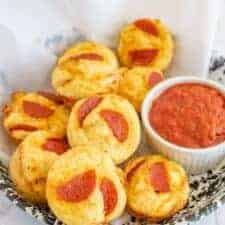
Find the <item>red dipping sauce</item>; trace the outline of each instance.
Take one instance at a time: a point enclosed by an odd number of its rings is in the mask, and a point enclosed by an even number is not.
[[[153,103],[149,115],[149,121],[154,130],[162,137],[172,143],[181,146],[191,148],[206,148],[220,143],[225,140],[225,98],[220,92],[213,88],[199,84],[191,84],[184,84],[176,85],[168,89],[159,96]]]

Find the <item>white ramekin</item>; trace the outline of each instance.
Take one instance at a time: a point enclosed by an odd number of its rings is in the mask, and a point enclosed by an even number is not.
[[[195,77],[187,76],[182,77],[170,78],[160,83],[148,92],[142,105],[142,110],[141,114],[144,127],[147,134],[148,141],[153,147],[156,151],[176,161],[184,166],[189,173],[194,174],[198,174],[214,168],[224,159],[225,155],[225,141],[217,145],[206,148],[200,149],[195,149],[178,146],[167,141],[163,138],[159,136],[155,130],[150,126],[148,115],[151,108],[152,102],[163,92],[167,89],[177,84],[188,83],[196,83],[206,85],[214,88],[220,92],[221,94],[225,96],[225,88],[221,85],[213,81]]]

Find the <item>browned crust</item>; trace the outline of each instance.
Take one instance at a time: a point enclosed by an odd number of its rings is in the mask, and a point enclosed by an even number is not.
[[[22,163],[21,160],[22,155],[21,154],[21,145],[20,145],[14,154],[12,159],[10,160],[15,160],[10,162],[10,166],[9,171],[10,176],[14,184],[15,188],[20,195],[25,199],[30,201],[34,203],[45,204],[46,202],[46,200],[36,195],[31,183],[28,182],[23,175],[21,163]],[[13,175],[13,170],[15,170],[16,168],[17,178]],[[21,181],[23,183],[22,186],[24,185],[24,187],[21,187]],[[17,180],[19,179],[20,181]]]
[[[128,178],[128,177],[132,170],[134,170],[135,166],[136,168],[137,166],[141,161],[142,162],[144,163],[146,159],[146,157],[145,156],[141,156],[141,157],[136,158],[128,162],[126,166],[124,172],[126,185],[127,184],[132,180]],[[143,164],[141,163],[140,167]],[[133,172],[137,172],[135,171],[137,170],[133,171]]]
[[[172,66],[174,63],[174,59],[175,57],[174,56],[176,51],[175,44],[175,40],[174,35],[173,35],[170,33],[173,43],[172,56],[170,62],[169,62],[167,67],[164,69],[160,71],[163,73],[164,79],[166,78],[165,73],[166,75],[167,70],[168,72],[169,70]]]
[[[3,119],[6,117],[10,116],[9,115],[12,111],[10,104],[5,104],[3,107],[2,111],[3,113]]]
[[[13,138],[13,142],[17,144],[22,140],[19,139],[15,139],[17,138],[12,137],[11,133],[7,127],[6,127],[4,122],[9,116],[12,112],[12,106],[17,99],[18,95],[22,95],[26,94],[26,92],[21,90],[16,91],[12,92],[10,98],[10,102],[5,104],[2,109],[3,115],[2,122],[3,120],[3,126],[7,132],[8,136],[12,138]]]
[[[145,163],[145,159],[141,159],[143,160],[138,161],[135,166],[134,166],[127,172],[126,177],[126,181],[129,182],[130,182],[136,171]]]
[[[188,201],[187,199],[185,202],[180,202],[179,207],[176,206],[171,210],[172,211],[165,216],[157,217],[150,216],[141,212],[137,212],[139,211],[133,209],[129,206],[127,206],[127,211],[132,215],[138,219],[145,219],[151,223],[155,223],[162,222],[163,220],[171,218],[173,216],[185,207]]]

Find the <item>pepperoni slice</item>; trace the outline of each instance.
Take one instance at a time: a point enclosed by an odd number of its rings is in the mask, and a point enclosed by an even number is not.
[[[78,120],[80,124],[81,126],[83,122],[87,115],[101,102],[102,98],[103,97],[95,96],[94,97],[88,98],[80,107],[78,113]]]
[[[100,113],[101,116],[106,122],[112,131],[113,135],[119,140],[117,141],[123,142],[127,139],[128,135],[129,127],[127,122],[122,114],[118,112],[110,110],[102,110]]]
[[[77,175],[63,185],[59,186],[56,191],[59,199],[62,200],[72,202],[80,202],[87,199],[91,194],[94,190],[96,185],[96,175],[94,170],[87,170],[89,171],[85,172],[82,174]]]
[[[62,98],[58,95],[48,92],[42,91],[38,91],[38,94],[54,102],[58,104],[63,104],[64,102]]]
[[[35,127],[30,125],[23,124],[19,124],[15,126],[10,128],[9,130],[13,132],[13,131],[17,131],[21,130],[26,131],[36,131],[38,128]]]
[[[46,118],[50,116],[54,113],[54,110],[51,109],[45,106],[38,103],[33,102],[29,101],[25,101],[27,100],[23,101],[23,109],[26,114],[34,118]]]
[[[127,174],[127,176],[126,177],[128,182],[132,181],[131,180],[131,179],[135,173],[145,161],[144,159],[142,160],[141,160],[132,168],[131,169]]]
[[[104,58],[100,55],[95,53],[83,53],[79,55],[73,57],[73,59],[77,60],[80,59],[95,61],[102,61],[103,59]]]
[[[132,63],[136,65],[147,65],[153,61],[157,55],[159,51],[158,49],[141,49],[139,50],[133,50],[129,52],[131,60]]]
[[[42,146],[42,148],[46,150],[51,152],[55,152],[55,153],[60,155],[61,154],[65,152],[69,147],[66,139],[64,138],[50,138],[48,139],[47,139],[45,143]]]
[[[58,95],[48,92],[43,91],[39,91],[38,94],[43,96],[43,97],[47,98],[52,101],[53,101],[58,104],[64,104],[68,106],[72,106],[75,102],[75,99],[71,97],[69,97]]]
[[[157,84],[161,81],[163,80],[162,74],[158,72],[154,72],[150,73],[148,82],[150,87],[152,87]]]
[[[158,30],[153,22],[149,20],[145,19],[142,19],[135,21],[134,24],[137,28],[149,34],[156,36],[158,36],[159,33]]]
[[[109,215],[113,210],[116,206],[118,200],[118,196],[117,191],[115,187],[115,186],[112,181],[107,178],[103,178],[100,185],[100,189],[103,195],[104,207],[104,209],[105,215]]]
[[[69,107],[73,106],[76,101],[77,100],[71,97],[62,96],[60,95],[61,98],[64,104]]]
[[[150,182],[152,185],[155,191],[160,193],[169,192],[170,190],[168,178],[168,175],[165,166],[162,162],[158,162],[158,163],[153,164],[150,169]]]

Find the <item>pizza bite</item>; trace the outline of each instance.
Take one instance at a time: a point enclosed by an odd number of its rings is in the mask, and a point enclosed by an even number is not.
[[[128,67],[139,66],[148,66],[157,68],[163,71],[169,66],[173,57],[174,49],[174,45],[173,40],[171,34],[166,27],[162,24],[160,20],[156,19],[149,19],[145,18],[143,19],[139,19],[128,25],[123,28],[120,34],[120,37],[118,49],[118,53],[120,60],[122,64]]]
[[[81,42],[74,45],[70,48],[60,57],[52,75],[52,84],[56,91],[62,96],[78,99],[88,97],[92,95],[113,92],[117,85],[118,81],[118,74],[115,72],[118,68],[118,62],[116,57],[114,53],[108,48],[100,44],[92,42]]]
[[[40,93],[32,92],[28,93],[23,91],[17,91],[12,94],[12,100],[10,103],[6,104],[3,110],[4,117],[3,120],[3,124],[9,135],[18,141],[22,140],[29,134],[35,131],[40,130],[47,130],[61,136],[65,135],[67,123],[69,115],[69,111],[63,104],[56,101],[47,97]]]
[[[67,132],[68,139],[71,146],[77,146],[91,143],[96,146],[103,147],[111,156],[114,162],[117,164],[121,163],[133,154],[139,145],[141,132],[139,118],[132,104],[122,97],[117,95],[105,95],[103,96],[94,96],[80,100],[74,106],[70,115]]]
[[[180,165],[161,156],[157,155],[151,156],[144,156],[137,158],[130,162],[128,164],[125,169],[126,188],[127,194],[127,204],[129,209],[131,213],[140,218],[145,218],[152,222],[158,222],[163,220],[172,216],[185,207],[187,203],[190,192],[187,175],[184,170]]]
[[[119,84],[118,91],[117,93],[122,96],[128,99],[133,105],[138,112],[140,112],[142,103],[148,91],[153,87],[164,79],[163,73],[158,69],[149,67],[142,67],[138,66],[130,69],[124,69],[120,71],[122,71],[122,75]]]
[[[14,153],[11,159],[10,164],[10,176],[14,184],[17,191],[27,200],[37,203],[46,203],[45,187],[46,189],[46,181],[49,168],[50,168],[55,160],[62,154],[67,151],[69,147],[67,141],[65,137],[57,136],[46,131],[36,131],[26,137],[20,144]]]
[[[106,224],[120,216],[124,211],[126,203],[126,196],[124,187],[121,180],[121,175],[108,154],[103,151],[96,148],[92,145],[86,145],[73,148],[64,154],[56,161],[51,169],[50,169],[47,182],[47,188],[46,192],[49,206],[57,217],[66,224],[77,225],[91,224],[93,225]]]

